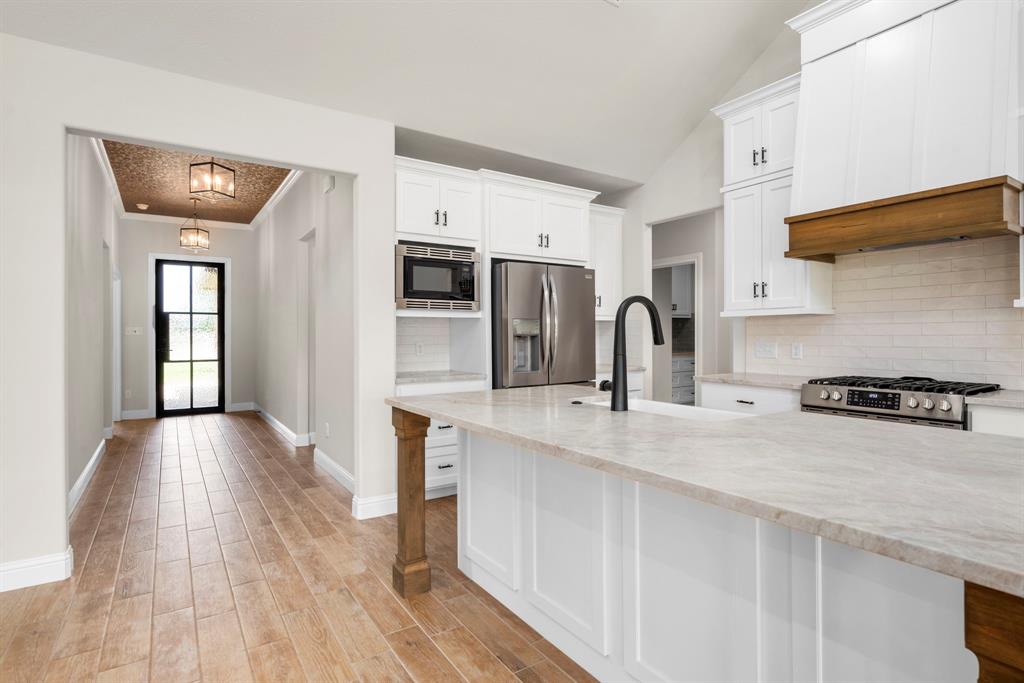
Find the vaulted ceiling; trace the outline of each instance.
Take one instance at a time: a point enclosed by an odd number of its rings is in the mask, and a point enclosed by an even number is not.
[[[126,212],[186,218],[193,214],[193,205],[190,200],[189,165],[192,161],[207,161],[212,157],[154,147],[104,140],[103,144]],[[289,174],[288,169],[219,158],[215,161],[235,171],[235,197],[203,198],[198,205],[198,216],[203,220],[249,224]],[[140,203],[148,206],[144,211],[136,206]]]
[[[284,1],[126,2],[119,0],[4,0],[0,16],[1,31],[289,98],[389,120],[402,127],[635,182],[645,181],[782,29],[782,22],[802,10],[807,0],[622,0],[621,6],[599,0],[503,0],[463,2],[364,0],[341,2]]]

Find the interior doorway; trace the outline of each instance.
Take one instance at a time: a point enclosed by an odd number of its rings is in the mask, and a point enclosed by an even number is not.
[[[654,348],[653,376],[653,400],[684,405],[695,405],[695,377],[700,366],[702,327],[701,311],[703,267],[703,254],[696,253],[653,260],[652,297],[658,309],[666,340],[665,345]]]
[[[223,412],[225,407],[224,376],[224,336],[225,280],[223,263],[157,259],[155,284],[156,376],[156,417]]]

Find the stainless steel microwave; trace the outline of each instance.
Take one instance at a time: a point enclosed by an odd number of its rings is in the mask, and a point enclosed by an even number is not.
[[[480,254],[472,249],[450,246],[404,242],[396,245],[396,307],[400,309],[429,310],[477,311],[480,307]]]

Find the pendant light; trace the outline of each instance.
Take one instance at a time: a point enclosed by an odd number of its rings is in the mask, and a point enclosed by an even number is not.
[[[190,163],[189,172],[189,187],[191,196],[215,200],[220,197],[235,198],[235,170],[218,163],[211,157],[209,161],[203,161]]]
[[[190,250],[194,253],[198,253],[202,251],[208,251],[210,246],[209,231],[200,226],[200,221],[198,218],[198,198],[190,198],[193,203],[193,215],[182,224],[179,230],[179,243],[180,247]]]

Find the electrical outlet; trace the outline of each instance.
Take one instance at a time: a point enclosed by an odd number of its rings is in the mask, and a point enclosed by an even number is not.
[[[329,422],[324,422],[323,436],[328,437],[330,437],[330,426]]]
[[[755,348],[754,352],[755,358],[762,359],[777,359],[778,355],[777,342],[759,339],[755,341]]]
[[[795,342],[791,344],[791,359],[803,359],[804,352],[802,343]]]

